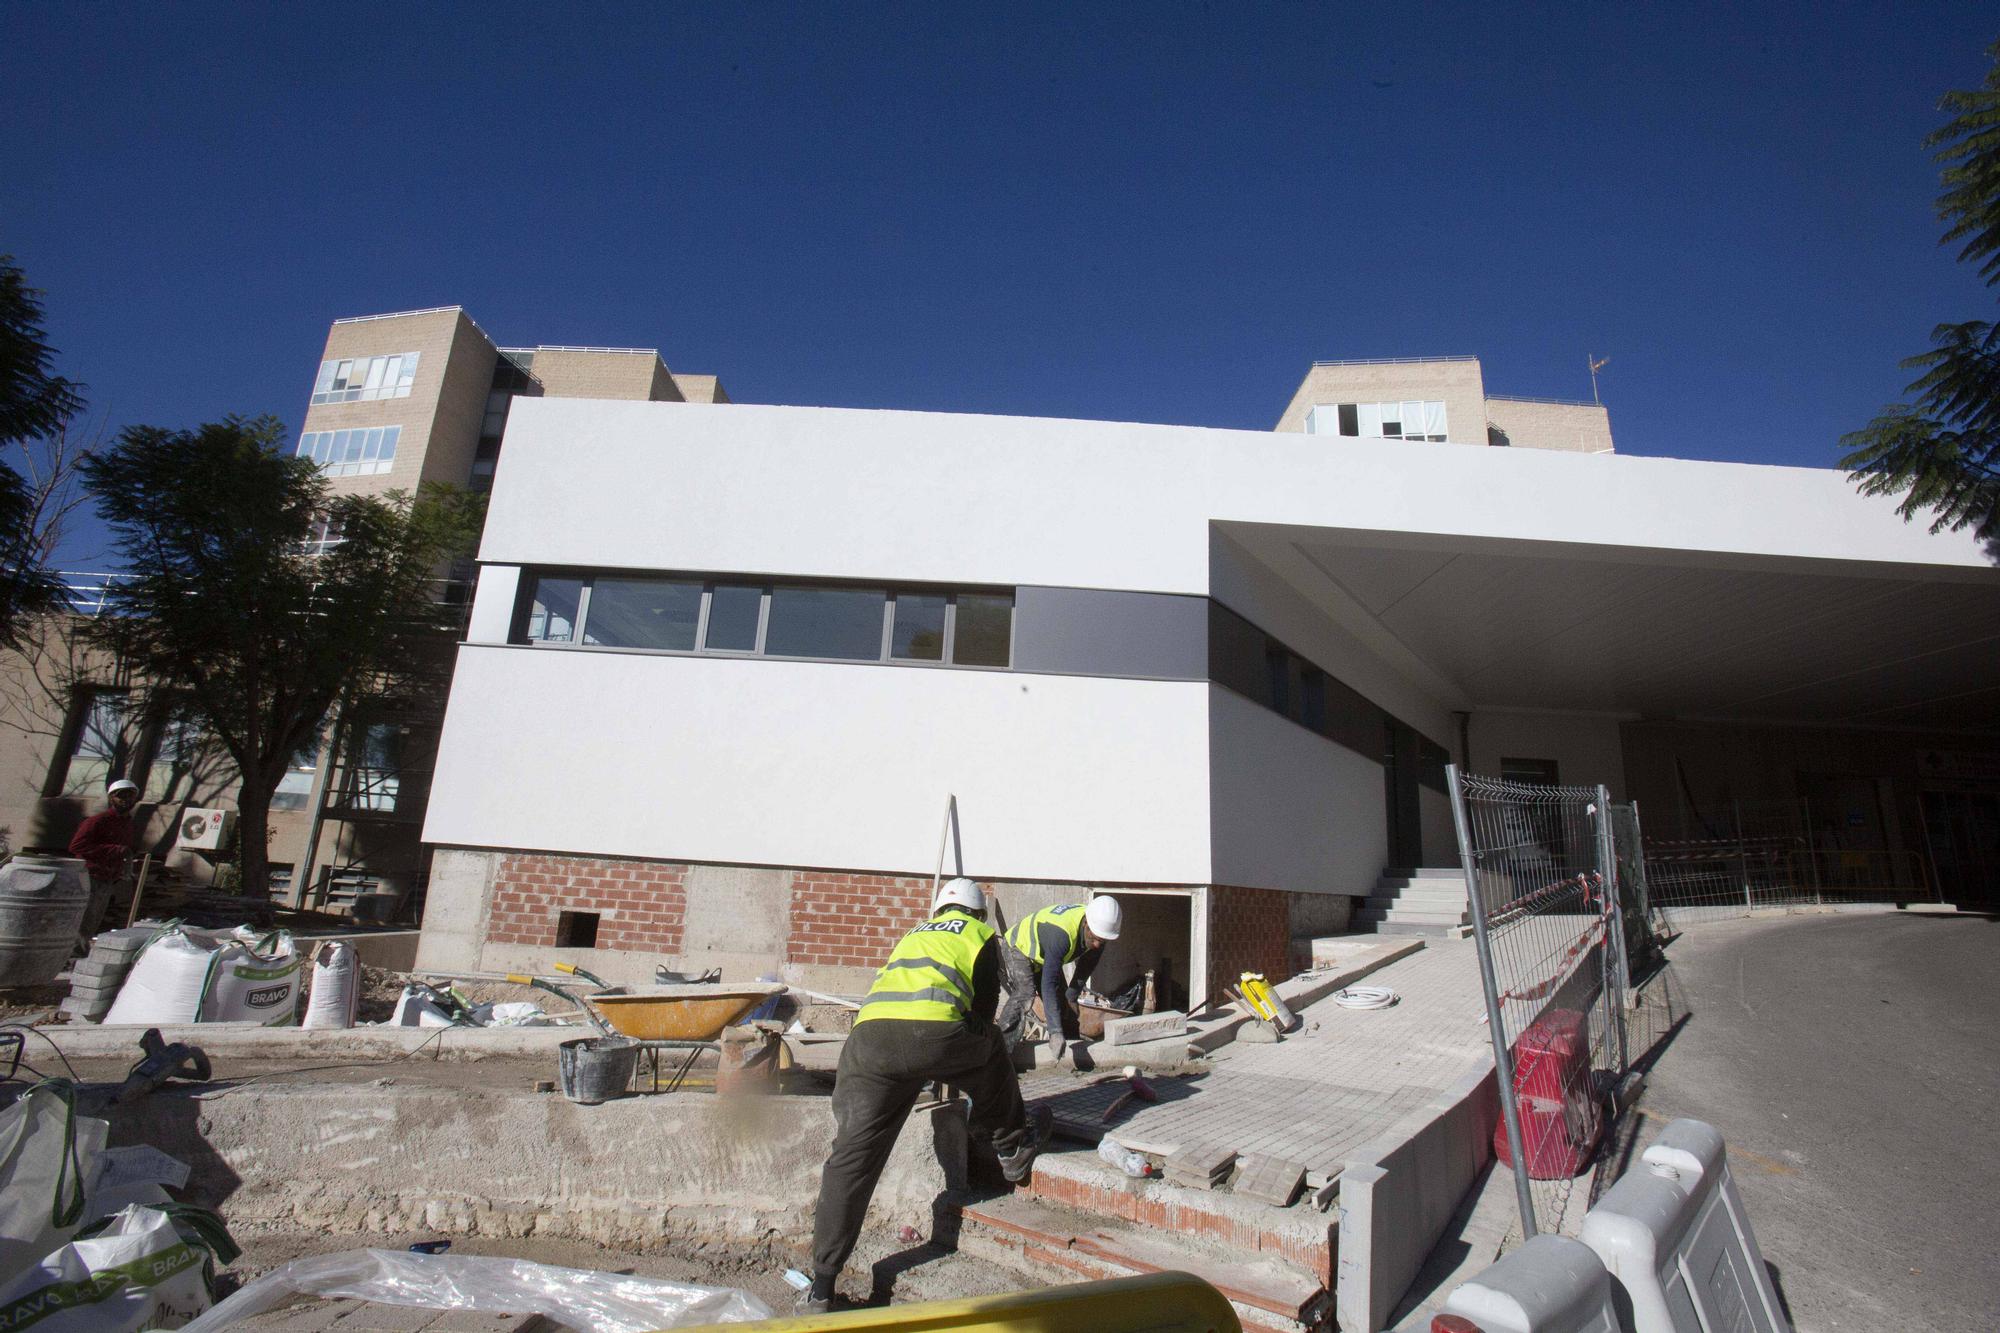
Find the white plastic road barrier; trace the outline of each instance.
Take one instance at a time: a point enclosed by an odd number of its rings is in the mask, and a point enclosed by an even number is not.
[[[1596,1254],[1577,1240],[1545,1233],[1530,1239],[1454,1290],[1445,1302],[1445,1313],[1462,1317],[1484,1333],[1624,1333],[1613,1304],[1611,1279]]]
[[[1583,1221],[1579,1238],[1595,1252],[1629,1297],[1633,1333],[1791,1333],[1727,1165],[1725,1141],[1712,1126],[1688,1118],[1669,1123],[1638,1165],[1609,1190]]]

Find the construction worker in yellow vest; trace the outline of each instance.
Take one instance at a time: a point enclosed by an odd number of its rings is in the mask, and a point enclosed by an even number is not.
[[[1100,895],[1086,904],[1053,905],[1027,915],[1008,932],[1001,950],[1008,999],[999,1024],[1010,1053],[1019,1043],[1030,1000],[1039,992],[1048,1029],[1047,1047],[1052,1060],[1060,1060],[1077,1029],[1075,1001],[1100,960],[1103,943],[1117,939],[1122,929],[1122,907],[1114,897]],[[1073,964],[1073,970],[1065,987],[1064,967]]]
[[[1053,1123],[1048,1107],[1038,1105],[1032,1118],[1025,1110],[1015,1069],[993,1020],[999,999],[999,939],[988,923],[985,895],[970,879],[956,878],[941,886],[930,918],[903,936],[878,972],[841,1052],[832,1103],[837,1132],[821,1181],[815,1216],[812,1286],[799,1294],[799,1313],[823,1313],[834,1298],[836,1282],[859,1237],[873,1190],[915,1101],[927,1082],[943,1082],[971,1096],[968,1130],[974,1145],[991,1145],[1008,1182],[1023,1182]]]

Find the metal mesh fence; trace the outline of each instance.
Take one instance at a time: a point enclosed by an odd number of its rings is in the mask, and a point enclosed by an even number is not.
[[[1815,817],[1809,801],[1735,802],[1703,815],[1677,818],[1670,814],[1653,821],[1645,835],[1643,865],[1650,903],[1661,925],[1674,928],[1694,922],[1742,915],[1759,910],[1858,903],[1932,901],[1938,897],[1934,876],[1924,858],[1911,851],[1841,846],[1833,826]]]
[[[1627,1065],[1624,999],[1628,979],[1612,823],[1604,788],[1542,786],[1461,774],[1454,766],[1449,773],[1462,859],[1465,868],[1502,1096],[1506,1160],[1513,1164],[1524,1236],[1562,1229],[1577,1198],[1576,1179],[1587,1168],[1603,1134],[1611,1090]]]

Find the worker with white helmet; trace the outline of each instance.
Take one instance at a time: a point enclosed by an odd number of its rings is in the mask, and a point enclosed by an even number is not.
[[[1009,999],[999,1022],[1010,1052],[1018,1044],[1031,998],[1039,992],[1048,1029],[1047,1045],[1052,1059],[1060,1059],[1077,1024],[1075,1002],[1101,957],[1103,944],[1119,937],[1122,929],[1122,906],[1115,897],[1100,894],[1087,903],[1046,907],[1026,916],[1008,932],[1001,950]],[[1064,966],[1073,966],[1065,987]]]
[[[123,884],[137,830],[132,815],[141,794],[136,782],[118,777],[106,787],[106,809],[81,821],[68,844],[69,855],[85,861],[89,874],[91,892],[80,928],[86,940],[98,930],[118,888]]]
[[[988,923],[985,894],[970,879],[956,878],[941,886],[929,918],[901,937],[877,975],[840,1054],[832,1105],[837,1132],[822,1178],[815,1212],[813,1281],[796,1302],[799,1313],[824,1313],[834,1297],[834,1286],[859,1237],[872,1193],[912,1106],[927,1082],[945,1083],[971,1097],[968,1127],[973,1142],[992,1146],[1007,1181],[1022,1182],[1051,1128],[1052,1117],[1044,1106],[1031,1118],[1024,1107],[1017,1074],[993,1020],[999,997],[999,939]]]

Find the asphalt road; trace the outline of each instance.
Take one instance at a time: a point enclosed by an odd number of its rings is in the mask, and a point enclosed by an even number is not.
[[[1639,1147],[1672,1117],[1693,1116],[1718,1126],[1730,1146],[1732,1167],[1761,1246],[1801,1333],[1847,1330],[1947,1333],[2000,1329],[2000,919],[1974,916],[1859,913],[1725,922],[1694,926],[1669,948],[1670,980],[1692,1013],[1660,1053],[1640,1102]]]

